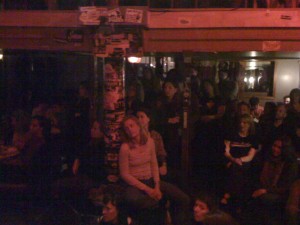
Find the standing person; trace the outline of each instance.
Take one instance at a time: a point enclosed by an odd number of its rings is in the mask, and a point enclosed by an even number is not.
[[[262,147],[263,155],[265,158],[267,152],[272,146],[275,139],[284,135],[287,135],[289,129],[285,121],[287,114],[286,106],[282,103],[277,105],[275,112],[275,117],[270,124],[266,125],[263,130],[264,131],[262,141]]]
[[[137,109],[142,105],[142,101],[140,100],[138,96],[137,89],[138,87],[136,82],[129,84],[128,89],[126,95],[126,115],[133,115],[135,114]]]
[[[300,89],[298,88],[294,88],[296,89],[292,89],[290,93],[290,102],[287,106],[287,116],[286,120],[289,127],[294,127],[294,124],[296,124],[300,122]],[[292,136],[293,129],[291,129],[291,133],[290,133]]]
[[[156,104],[156,112],[155,110],[157,120],[155,120],[159,122],[157,125],[157,131],[162,135],[168,156],[167,160],[168,162],[168,166],[174,169],[181,169],[181,127],[183,110],[182,105],[182,99],[179,91],[179,87],[176,82],[171,80],[167,80],[163,85],[163,94],[158,100]]]
[[[89,117],[91,104],[90,104],[88,83],[86,82],[81,82],[79,88],[79,97],[75,105],[73,118],[73,122],[72,126],[73,128],[71,132],[73,132],[74,148],[78,151],[82,148],[87,145],[89,137]]]
[[[222,204],[228,204],[229,199],[234,199],[238,203],[237,206],[241,207],[244,202],[247,198],[250,193],[247,192],[249,187],[249,182],[251,182],[250,166],[253,159],[256,153],[257,147],[257,142],[256,138],[254,134],[254,126],[252,117],[248,114],[240,116],[239,123],[239,128],[235,132],[225,139],[225,157],[230,161],[227,163],[227,167],[229,170],[229,176],[227,182],[227,190],[223,197],[221,201]]]
[[[161,91],[160,79],[156,76],[151,68],[144,68],[143,73],[143,77],[142,75],[141,81],[143,85],[144,91],[144,101],[145,105],[150,106],[152,106],[155,101],[156,101],[158,96]]]
[[[163,195],[170,199],[173,218],[172,219],[174,224],[182,225],[187,224],[188,219],[189,197],[173,185],[160,180],[159,171],[155,150],[155,145],[153,139],[149,137],[139,122],[137,118],[133,116],[129,116],[124,119],[121,125],[121,132],[123,139],[119,155],[119,165],[121,178],[122,178],[126,185],[125,198],[133,210],[141,212],[148,210],[157,210],[161,212],[159,208]],[[144,217],[144,221],[151,225],[151,221],[146,221]]]

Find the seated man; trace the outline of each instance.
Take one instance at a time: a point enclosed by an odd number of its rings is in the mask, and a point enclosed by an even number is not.
[[[274,218],[275,215],[279,216],[283,213],[280,213],[287,200],[289,192],[290,187],[297,177],[298,167],[295,155],[293,153],[290,148],[290,146],[286,145],[287,141],[286,137],[282,137],[276,139],[273,144],[270,154],[269,158],[265,161],[260,177],[260,181],[256,189],[251,196],[255,199],[256,205],[262,207],[256,207],[257,212],[265,224],[269,224],[274,219],[278,220],[284,218]]]

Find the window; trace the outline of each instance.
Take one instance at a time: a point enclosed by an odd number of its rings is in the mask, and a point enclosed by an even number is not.
[[[241,67],[240,74],[240,88],[241,86],[243,92],[257,93],[264,94],[267,96],[273,96],[273,92],[274,70],[274,62],[272,61],[241,61],[240,63]]]

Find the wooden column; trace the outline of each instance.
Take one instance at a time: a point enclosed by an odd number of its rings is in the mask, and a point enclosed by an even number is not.
[[[107,171],[109,175],[108,180],[114,183],[118,178],[119,171],[118,166],[118,154],[121,144],[119,133],[120,125],[122,121],[125,116],[125,61],[124,57],[110,57],[108,58],[104,58],[103,81],[104,88],[103,89],[103,122],[104,132],[106,151],[106,160]]]

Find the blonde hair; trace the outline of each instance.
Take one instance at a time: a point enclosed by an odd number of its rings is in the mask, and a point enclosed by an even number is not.
[[[144,145],[146,144],[148,140],[148,136],[146,131],[142,126],[139,121],[138,118],[132,115],[129,116],[126,116],[121,123],[120,132],[121,139],[123,143],[128,143],[130,148],[134,148],[135,147],[135,143],[133,143],[133,141],[131,137],[126,133],[125,126],[126,121],[131,120],[135,122],[138,126],[140,129],[140,143],[137,144]]]
[[[241,115],[239,118],[239,125],[241,121],[244,121],[249,124],[249,131],[248,131],[250,135],[254,135],[255,133],[255,128],[252,116],[248,114],[243,114],[245,115]]]

